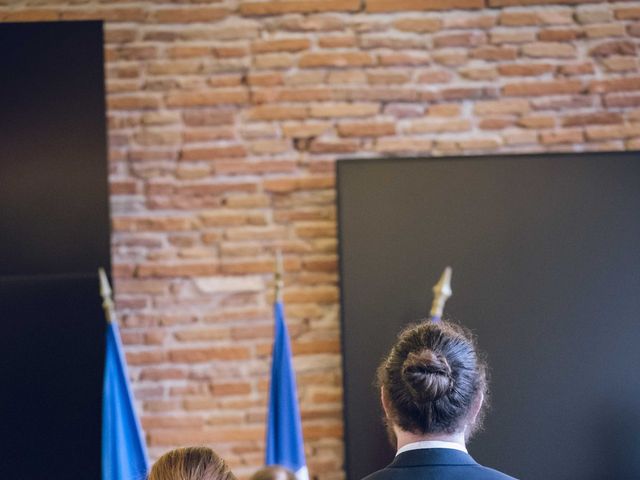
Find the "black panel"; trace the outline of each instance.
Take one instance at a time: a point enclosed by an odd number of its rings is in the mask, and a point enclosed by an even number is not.
[[[0,320],[3,328],[0,337],[0,376],[3,384],[0,405],[2,416],[3,460],[0,464],[0,478],[21,479],[100,479],[100,449],[101,405],[105,323],[101,307],[97,274],[90,276],[31,278],[0,278]]]
[[[638,379],[640,324],[640,163],[637,152],[621,153],[361,161],[338,162],[342,317],[345,382],[347,478],[355,480],[391,461],[393,450],[387,446],[380,421],[378,393],[373,386],[375,368],[403,324],[427,315],[432,297],[431,288],[446,265],[453,266],[453,294],[444,312],[477,332],[481,348],[487,352],[492,374],[492,406],[483,431],[471,442],[470,451],[477,460],[523,479],[640,479],[640,383]]]
[[[109,223],[107,183],[105,105],[101,22],[42,23],[0,24],[0,206],[0,275],[76,272],[95,272],[98,266],[109,267]]]
[[[27,479],[100,479],[100,433],[105,322],[100,300],[97,272],[99,265],[110,271],[110,248],[102,35],[102,22],[0,24],[0,332],[0,403],[3,459],[0,463],[0,478]]]

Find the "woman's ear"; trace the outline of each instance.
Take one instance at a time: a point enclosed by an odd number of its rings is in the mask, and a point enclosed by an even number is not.
[[[484,400],[484,393],[480,392],[476,397],[472,403],[469,418],[468,424],[472,426],[476,424],[477,418],[480,411],[482,407]]]
[[[385,396],[384,389],[382,386],[380,389],[380,393],[381,401],[385,415],[388,419],[389,413],[388,402]]]

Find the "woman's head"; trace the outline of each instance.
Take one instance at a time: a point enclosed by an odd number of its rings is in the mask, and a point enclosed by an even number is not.
[[[277,465],[273,465],[269,466],[266,466],[260,469],[253,474],[250,478],[250,480],[297,480],[294,472],[284,467]]]
[[[450,434],[462,431],[477,415],[487,388],[486,367],[478,355],[472,334],[462,327],[445,321],[439,322],[425,322],[410,326],[400,333],[397,341],[386,358],[378,368],[378,383],[381,388],[388,420],[394,425],[404,431],[419,435],[432,434]]]
[[[233,474],[222,458],[217,455],[214,451],[206,447],[186,447],[169,451],[160,457],[154,464],[148,476],[148,480],[236,480]]]

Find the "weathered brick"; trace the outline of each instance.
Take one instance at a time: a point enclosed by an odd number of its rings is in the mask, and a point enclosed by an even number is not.
[[[560,129],[549,132],[542,132],[540,135],[540,142],[545,145],[562,144],[581,143],[584,139],[583,131],[580,129]]]
[[[615,9],[615,18],[621,20],[640,19],[640,7],[635,6],[633,7],[624,7]]]
[[[271,105],[262,105],[251,108],[247,112],[247,118],[251,120],[274,120],[297,119],[305,119],[308,115],[308,107],[304,106]]]
[[[375,115],[379,111],[380,107],[377,103],[322,103],[320,104],[312,104],[310,110],[311,117],[325,118],[328,117],[358,117]]]
[[[583,32],[580,30],[568,28],[552,28],[541,30],[538,34],[538,39],[542,42],[569,42],[577,39],[583,36]]]
[[[430,33],[438,31],[442,28],[442,20],[435,18],[422,18],[406,17],[394,21],[393,27],[399,30],[403,31],[419,33]]]
[[[310,45],[309,39],[305,38],[286,38],[285,39],[259,40],[252,43],[251,50],[255,53],[284,52],[296,52],[309,49]]]
[[[630,41],[620,40],[616,40],[614,41],[610,41],[604,42],[592,48],[589,52],[590,55],[596,57],[604,57],[614,55],[635,55],[636,51],[636,47],[634,43]]]
[[[395,124],[391,122],[349,122],[347,123],[339,123],[337,129],[340,136],[347,137],[375,137],[395,134]]]
[[[315,52],[311,53],[303,54],[299,61],[299,66],[303,68],[326,67],[340,67],[369,66],[375,63],[373,57],[367,53],[363,52]]]
[[[511,114],[520,114],[527,113],[530,109],[529,101],[522,99],[504,99],[502,100],[488,101],[476,102],[474,106],[474,113],[478,115]]]
[[[574,46],[570,44],[557,42],[535,42],[533,43],[522,45],[522,53],[526,56],[538,58],[542,57],[549,58],[571,58],[576,57],[577,52]]]
[[[228,15],[228,10],[223,8],[213,7],[198,7],[184,8],[164,8],[156,10],[152,15],[153,21],[160,23],[174,23],[181,24],[195,22],[210,22],[222,19]]]
[[[308,13],[338,11],[356,11],[360,9],[360,0],[271,0],[273,1],[251,2],[245,2],[240,5],[240,14],[246,16],[269,15],[278,15],[288,13]]]
[[[518,64],[502,64],[497,67],[499,74],[503,76],[538,76],[553,72],[556,68],[555,65],[543,63],[543,64],[530,63],[522,64],[516,63]]]
[[[593,112],[595,113],[590,113],[571,115],[567,116],[563,119],[562,124],[565,127],[583,126],[595,124],[619,124],[623,123],[623,118],[619,113],[609,112]]]
[[[433,133],[460,132],[469,131],[471,128],[471,123],[468,119],[454,118],[427,118],[425,119],[412,121],[410,125],[406,129],[408,133]]]
[[[457,9],[480,9],[484,7],[484,0],[368,0],[366,3],[366,11],[372,13],[416,10],[423,11],[434,10],[432,11]]]
[[[589,87],[589,91],[593,93],[602,93],[626,91],[640,90],[640,77],[624,77],[620,78],[615,78],[607,80],[595,80],[590,83]]]
[[[502,90],[504,95],[509,96],[528,96],[551,95],[575,93],[579,93],[583,90],[583,86],[581,80],[553,80],[551,81],[508,83],[504,85]]]
[[[249,95],[247,89],[231,89],[224,91],[225,90],[216,91],[212,90],[198,91],[173,92],[167,95],[166,102],[169,107],[183,107],[206,106],[211,106],[229,104],[242,104],[247,103],[249,99]]]
[[[376,151],[391,154],[414,154],[417,152],[430,152],[433,145],[433,140],[416,137],[404,136],[402,137],[395,137],[381,138],[377,140],[375,146]]]

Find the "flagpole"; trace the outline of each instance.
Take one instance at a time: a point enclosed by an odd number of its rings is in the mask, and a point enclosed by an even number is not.
[[[283,261],[282,254],[280,248],[276,251],[275,274],[274,272],[275,286],[275,301],[282,302],[283,298],[282,295],[282,291],[284,286],[283,273]]]
[[[106,320],[110,323],[112,323],[114,319],[114,304],[112,298],[112,290],[109,283],[108,278],[104,270],[101,266],[99,269],[100,290],[100,294],[103,300],[102,304],[105,314]]]
[[[431,321],[438,321],[441,319],[446,301],[452,294],[451,283],[452,269],[448,265],[444,270],[439,280],[433,288],[434,298],[433,300],[429,317]]]

